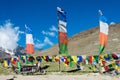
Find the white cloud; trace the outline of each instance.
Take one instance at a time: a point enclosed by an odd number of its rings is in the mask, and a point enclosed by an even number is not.
[[[48,37],[45,37],[44,42],[45,44],[49,44],[51,47],[53,44]]]
[[[54,26],[53,26],[48,29],[51,31],[59,32],[58,31],[58,29]]]
[[[19,36],[19,34],[25,34],[25,32],[24,31],[20,31],[19,28],[20,27],[16,27],[14,28],[17,32],[17,36]]]
[[[112,25],[117,24],[115,22],[111,22],[110,25]]]
[[[36,46],[34,47],[39,49],[43,48],[43,47],[48,45],[53,46],[54,45],[53,42],[52,43],[48,37],[45,37],[44,40],[43,44],[40,40],[36,39],[34,40],[36,40],[34,46]]]
[[[47,36],[56,37],[56,32],[58,32],[58,29],[54,26],[53,26],[49,28],[49,31],[44,31],[44,30],[41,32],[42,34]]]
[[[44,31],[43,29],[42,34],[44,35],[48,35],[52,37],[55,37],[55,33],[53,32]]]
[[[40,49],[41,49],[46,45],[43,43],[35,43],[34,47],[35,45],[35,48]]]
[[[35,44],[35,48],[39,48],[38,49],[45,47],[44,46],[50,45],[48,46],[53,46],[55,44],[48,38],[50,37],[54,37],[57,38],[56,32],[57,34],[58,30],[55,26],[51,26],[48,31],[41,30],[43,31],[41,32],[45,37],[43,43],[39,41],[38,42],[36,38]],[[52,39],[53,39],[54,38],[52,38]]]
[[[35,38],[34,39],[35,44],[34,42],[34,44],[35,48],[39,49],[43,48],[44,45],[45,47],[45,44],[40,42],[42,41],[38,40],[40,39]]]
[[[46,35],[47,34],[43,29],[41,33]]]
[[[22,31],[20,33],[19,28],[20,27],[14,27],[14,25],[9,21],[7,21],[4,25],[0,25],[0,38],[1,36],[0,41],[0,47],[4,48],[5,50],[10,49],[8,50],[12,50],[16,48],[18,44],[17,43],[19,39],[18,35],[19,37],[19,33],[20,35]]]

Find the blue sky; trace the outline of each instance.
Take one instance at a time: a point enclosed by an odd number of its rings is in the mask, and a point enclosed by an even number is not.
[[[101,9],[104,15],[107,17],[109,25],[112,22],[119,23],[120,21],[120,7],[119,9],[120,0],[0,0],[0,24],[4,24],[6,20],[10,20],[11,23],[15,25],[13,26],[19,26],[20,30],[23,31],[24,31],[25,27],[25,24],[32,29],[35,42],[36,48],[41,48],[46,49],[52,46],[53,45],[58,43],[57,34],[58,23],[57,20],[57,11],[56,9],[58,5],[60,7],[67,12],[67,29],[68,33],[67,33],[69,38],[73,35],[77,33],[82,31],[87,30],[94,27],[99,25],[98,20],[98,10]],[[18,44],[24,46],[25,48],[25,36],[26,35],[22,34],[19,36],[19,40]]]

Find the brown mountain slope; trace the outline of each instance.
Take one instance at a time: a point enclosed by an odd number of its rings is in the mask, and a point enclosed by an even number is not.
[[[97,28],[93,28],[83,32],[81,32],[77,34],[72,36],[69,40],[68,48],[70,56],[71,55],[89,55],[98,54],[99,42],[99,27],[95,27]],[[108,53],[115,52],[120,52],[120,24],[116,24],[114,25],[110,25],[109,28],[109,34],[108,38],[109,36],[108,42],[106,47],[106,51],[104,52]],[[59,50],[58,45],[54,45],[54,46],[46,50],[42,51],[37,51],[36,50],[35,55],[55,55],[55,54],[57,55],[59,51],[57,50]]]

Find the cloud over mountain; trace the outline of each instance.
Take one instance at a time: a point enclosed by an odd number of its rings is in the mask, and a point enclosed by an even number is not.
[[[10,21],[6,21],[6,23],[2,25],[0,25],[0,38],[1,36],[0,41],[0,47],[1,47],[6,50],[13,50],[18,46],[17,42],[19,41],[19,34],[23,33],[25,33],[21,31],[20,32],[19,27],[14,27],[14,26]]]

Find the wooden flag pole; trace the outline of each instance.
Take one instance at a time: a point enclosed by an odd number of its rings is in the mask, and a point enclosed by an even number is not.
[[[59,51],[59,73],[61,71],[60,60],[60,46],[59,35],[59,17],[57,17],[58,21],[58,39]]]
[[[101,73],[101,68],[100,55],[100,48],[99,50],[98,60],[99,68],[99,72],[101,75],[102,71]],[[98,11],[99,15],[98,13],[99,18],[98,16],[99,22],[100,20],[100,16],[103,15],[101,10]],[[100,26],[100,22],[99,23],[99,28]]]
[[[61,71],[61,67],[60,63],[61,59],[60,61],[61,54],[66,54],[66,52],[64,51],[65,50],[67,46],[65,45],[67,45],[67,41],[66,32],[67,32],[66,27],[66,23],[67,25],[66,20],[66,12],[61,9],[62,8],[57,7],[58,13],[58,35],[59,49],[59,71]],[[63,51],[63,48],[60,47],[64,47],[64,49]]]

